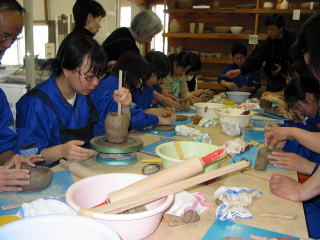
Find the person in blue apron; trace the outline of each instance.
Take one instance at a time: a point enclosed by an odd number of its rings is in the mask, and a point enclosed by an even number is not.
[[[48,61],[44,66],[51,70],[51,75],[47,80],[39,84],[19,100],[17,104],[17,112],[18,146],[24,144],[35,143],[39,152],[44,158],[46,164],[54,162],[62,158],[78,162],[89,159],[93,155],[93,151],[87,148],[90,140],[94,135],[94,129],[100,118],[104,118],[109,111],[116,112],[118,102],[127,106],[131,104],[131,95],[127,89],[116,90],[109,96],[102,99],[98,102],[94,102],[89,95],[97,86],[105,74],[106,56],[100,45],[93,39],[84,35],[74,35],[65,39],[60,46],[56,58]]]
[[[120,69],[123,70],[123,85],[129,89],[133,93],[137,90],[145,87],[144,84],[151,77],[150,68],[148,62],[140,55],[133,52],[128,52],[120,57],[111,74],[107,78],[103,79],[91,96],[94,101],[99,101],[101,97],[110,95],[114,90],[118,88],[118,82],[119,78],[118,74]],[[156,115],[152,114],[145,113],[144,110],[145,101],[150,101],[150,96],[151,92],[148,87],[146,92],[142,92],[147,95],[139,95],[139,97],[135,99],[133,103],[130,107],[131,113],[130,129],[142,129],[147,127],[154,126],[160,124],[168,124],[175,119],[175,114],[169,117],[160,117]],[[103,135],[103,119],[100,119],[99,128],[96,133],[98,135]]]

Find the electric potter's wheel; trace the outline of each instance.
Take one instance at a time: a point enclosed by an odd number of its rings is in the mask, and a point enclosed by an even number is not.
[[[131,137],[129,136],[125,142],[117,144],[118,143],[113,143],[107,142],[106,136],[99,136],[101,137],[96,137],[90,140],[91,145],[93,149],[99,152],[96,156],[96,160],[101,163],[108,165],[127,165],[136,162],[137,158],[134,152],[138,151],[143,147],[143,142],[138,138]]]

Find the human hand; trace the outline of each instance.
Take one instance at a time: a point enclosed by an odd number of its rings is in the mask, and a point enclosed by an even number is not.
[[[83,141],[77,140],[72,140],[65,143],[66,144],[61,144],[61,152],[63,157],[69,160],[71,160],[77,162],[83,161],[88,159],[93,156],[94,152],[92,150],[81,147],[84,143]]]
[[[271,72],[273,73],[272,74],[273,76],[278,75],[280,74],[282,67],[280,64],[275,64],[276,70]]]
[[[241,74],[241,70],[240,69],[236,69],[234,70],[229,70],[225,75],[227,78],[232,79],[240,75]]]
[[[5,166],[8,168],[13,168],[20,169],[23,164],[33,167],[35,167],[35,163],[44,161],[43,157],[40,155],[30,154],[32,155],[26,156],[22,156],[18,154],[15,154],[10,160],[5,163]]]
[[[113,94],[113,98],[115,102],[122,104],[125,106],[129,106],[132,102],[132,96],[129,90],[125,88],[121,88],[120,90],[115,90]]]
[[[284,141],[287,139],[288,134],[287,132],[289,128],[285,127],[280,127],[274,124],[268,123],[265,125],[264,134],[264,139],[265,147],[268,149],[274,149],[277,145],[279,142]]]
[[[178,101],[174,100],[174,99],[169,97],[165,97],[162,103],[165,107],[169,107],[177,109],[175,110],[177,111],[181,111],[182,109],[182,107],[180,103],[179,102],[179,98]]]
[[[239,91],[240,90],[237,85],[233,82],[227,82],[226,84],[228,89],[232,90],[233,91]]]
[[[306,117],[305,113],[299,110],[294,108],[290,108],[289,111],[290,115],[292,118],[294,122],[299,123],[297,122],[302,122],[305,118]]]
[[[269,186],[272,193],[283,198],[294,201],[302,201],[304,200],[302,196],[302,184],[288,177],[281,175],[277,174],[273,174],[269,182]]]
[[[169,116],[167,117],[159,117],[159,124],[162,125],[168,125],[174,121],[176,120],[176,114],[174,113]]]
[[[18,186],[26,185],[30,184],[30,180],[29,170],[25,169],[10,169],[5,166],[0,166],[0,192],[5,191],[22,191],[22,188]]]
[[[312,172],[316,164],[312,162],[307,159],[302,157],[299,155],[295,153],[281,152],[277,152],[273,151],[272,153],[268,155],[268,159],[271,164],[276,167],[290,170],[299,172],[303,174],[310,175]]]

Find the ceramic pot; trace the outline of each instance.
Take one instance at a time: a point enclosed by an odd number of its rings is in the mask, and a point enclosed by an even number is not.
[[[107,141],[113,143],[122,143],[126,141],[128,134],[128,130],[130,122],[131,116],[130,111],[128,107],[122,107],[122,113],[119,117],[116,112],[111,112],[106,116],[105,121],[105,130]]]
[[[176,19],[172,19],[169,25],[169,31],[172,32],[179,32],[180,30],[180,25],[178,21]]]
[[[281,2],[279,7],[281,8],[279,9],[288,9],[289,4],[287,0],[282,0],[282,2]]]
[[[193,5],[193,0],[176,0],[176,8],[183,9],[191,9]]]

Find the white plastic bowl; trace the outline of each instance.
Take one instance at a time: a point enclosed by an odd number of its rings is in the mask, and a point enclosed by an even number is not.
[[[243,28],[242,26],[234,26],[230,27],[231,32],[234,34],[240,34],[242,32]]]
[[[27,239],[38,240],[70,240],[68,239],[84,240],[93,239],[98,240],[102,240],[106,239],[111,240],[120,240],[120,237],[111,229],[100,222],[87,217],[66,215],[50,215],[46,216],[40,216],[16,221],[3,226],[0,229],[0,239],[11,240],[23,240]]]
[[[195,103],[194,106],[196,107],[197,111],[197,115],[202,116],[200,117],[207,118],[218,119],[218,116],[215,110],[213,109],[221,108],[225,107],[224,104],[212,103],[207,103],[201,102],[199,103]]]
[[[100,221],[112,229],[119,234],[122,240],[136,240],[145,238],[156,230],[161,220],[163,214],[173,202],[174,198],[173,194],[171,194],[158,200],[145,205],[147,209],[146,211],[132,214],[115,214],[93,213],[93,218]],[[125,187],[146,177],[143,175],[124,173],[115,173],[111,174],[102,174],[82,179],[73,184],[67,191],[66,196],[67,202],[71,208],[78,212],[80,208],[84,208],[89,209],[105,201],[109,193]]]
[[[246,101],[249,97],[252,94],[248,92],[229,91],[225,93],[227,94],[229,100],[231,100],[237,103],[242,103]]]
[[[182,151],[186,159],[196,156],[203,157],[221,148],[221,146],[214,145],[206,143],[201,142],[185,141],[179,141]],[[174,145],[174,142],[167,142],[169,143],[164,143],[157,146],[155,150],[156,154],[162,159],[163,167],[167,168],[173,165],[182,161],[184,161],[179,159],[179,158]],[[210,163],[205,166],[205,172],[218,168],[219,168],[220,164],[220,160],[221,160],[226,156],[222,156],[221,158],[214,161],[214,162]]]
[[[240,124],[242,127],[246,127],[248,125],[252,115],[256,114],[255,113],[250,111],[251,112],[247,115],[240,115],[246,110],[241,109],[225,108],[221,109],[216,109],[217,114],[218,113],[220,125],[224,121],[226,121],[230,123]]]

